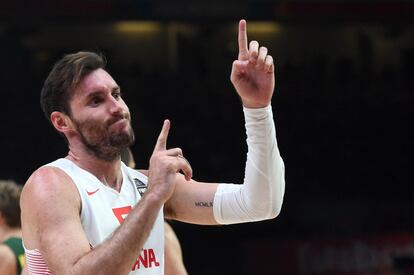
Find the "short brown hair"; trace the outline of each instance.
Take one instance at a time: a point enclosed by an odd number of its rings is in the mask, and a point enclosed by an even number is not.
[[[19,204],[21,191],[21,187],[14,182],[10,180],[0,180],[0,213],[4,218],[6,222],[9,226],[14,228],[21,227],[20,212],[20,206]]]
[[[100,53],[82,51],[75,53],[66,55],[55,64],[45,81],[42,89],[40,101],[42,109],[47,119],[50,121],[50,116],[52,112],[57,111],[64,113],[70,116],[71,112],[69,102],[71,98],[73,90],[80,81],[87,75],[93,71],[100,68],[105,68],[106,60],[104,56]]]

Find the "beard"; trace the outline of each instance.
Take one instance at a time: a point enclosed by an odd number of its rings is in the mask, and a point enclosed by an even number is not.
[[[108,161],[112,161],[118,158],[122,150],[130,146],[134,143],[135,137],[133,130],[130,124],[130,118],[128,114],[120,115],[111,119],[105,123],[100,123],[93,120],[88,120],[81,122],[74,119],[73,120],[81,141],[89,152],[93,154],[96,158]],[[122,119],[127,119],[128,123],[128,130],[121,129],[123,130],[116,129],[111,131],[111,126]]]

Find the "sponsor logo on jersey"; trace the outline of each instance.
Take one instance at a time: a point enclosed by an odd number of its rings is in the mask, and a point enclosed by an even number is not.
[[[140,196],[142,197],[144,193],[145,193],[147,189],[147,185],[139,179],[137,178],[135,178],[133,179],[138,192],[139,192]]]

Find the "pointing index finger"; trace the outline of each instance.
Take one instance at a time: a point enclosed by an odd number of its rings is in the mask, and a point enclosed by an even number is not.
[[[170,122],[167,118],[164,122],[163,126],[157,140],[154,150],[155,151],[165,150],[166,148],[167,139],[170,127]]]
[[[242,19],[239,23],[238,39],[239,51],[239,60],[244,60],[248,59],[248,46],[246,26],[247,25],[246,20]]]

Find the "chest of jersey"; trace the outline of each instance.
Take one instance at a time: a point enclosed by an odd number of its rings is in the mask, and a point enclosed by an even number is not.
[[[82,201],[80,219],[87,238],[91,246],[95,247],[105,241],[123,222],[134,207],[139,207],[139,202],[143,193],[146,189],[147,179],[144,175],[123,165],[122,169],[123,177],[123,182],[120,192],[106,186],[93,175],[79,167],[66,164],[63,169],[66,173],[70,175],[78,190]],[[137,275],[141,274],[162,275],[164,267],[163,262],[164,247],[163,214],[161,208],[153,228],[140,254],[131,268],[131,274]],[[63,162],[67,162],[66,158]]]

